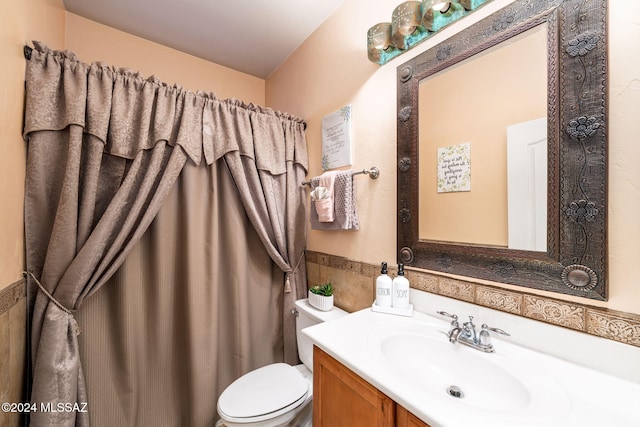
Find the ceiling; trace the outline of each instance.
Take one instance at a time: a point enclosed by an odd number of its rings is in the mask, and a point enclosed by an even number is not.
[[[180,0],[63,0],[67,11],[123,31],[230,68],[265,79],[296,50],[311,33],[335,11],[341,6],[345,0]]]

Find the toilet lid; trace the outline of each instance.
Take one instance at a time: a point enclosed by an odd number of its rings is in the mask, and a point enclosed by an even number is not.
[[[231,418],[253,418],[277,412],[295,403],[301,404],[310,389],[307,381],[299,371],[290,365],[283,363],[276,363],[259,368],[244,375],[227,387],[218,400],[218,411]]]

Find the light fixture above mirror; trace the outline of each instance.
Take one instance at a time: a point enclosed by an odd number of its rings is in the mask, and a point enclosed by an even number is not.
[[[406,1],[397,6],[392,13],[392,22],[378,23],[369,29],[367,35],[367,50],[369,60],[380,65],[384,64],[432,35],[444,27],[470,13],[491,0],[424,0],[420,1]]]

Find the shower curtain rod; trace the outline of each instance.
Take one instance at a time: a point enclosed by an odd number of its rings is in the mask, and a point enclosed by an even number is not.
[[[23,53],[26,60],[30,60],[32,55],[33,48],[27,45],[26,44],[23,48]],[[307,126],[307,125],[306,121],[304,121],[302,122],[303,126],[303,128],[306,132]]]
[[[351,175],[353,176],[357,175],[366,174],[372,179],[376,179],[379,177],[380,171],[378,167],[374,166],[372,166],[372,167],[368,169],[364,169],[360,171],[353,172]],[[311,180],[307,181],[303,181],[301,185],[309,185],[311,184]]]

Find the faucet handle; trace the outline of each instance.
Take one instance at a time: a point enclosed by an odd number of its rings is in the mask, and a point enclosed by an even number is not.
[[[486,324],[482,324],[482,329],[479,335],[479,343],[483,350],[487,352],[494,352],[493,346],[491,342],[489,331],[498,334],[506,336],[510,336],[510,334],[501,329],[497,328],[490,327]]]
[[[503,330],[498,328],[489,327],[487,324],[483,324],[482,326],[482,330],[485,331],[489,331],[502,335],[506,336],[510,336],[510,334]]]
[[[436,313],[447,317],[454,318],[452,319],[457,320],[458,318],[459,317],[455,314],[449,314],[448,312],[442,311],[436,311]]]
[[[451,314],[447,312],[443,311],[436,311],[437,314],[448,317],[453,319],[454,320],[452,321],[457,323],[458,317],[456,314]]]
[[[452,319],[451,323],[451,327],[452,329],[458,327],[458,316],[455,314],[451,314],[444,311],[436,311],[437,314],[448,317]]]

